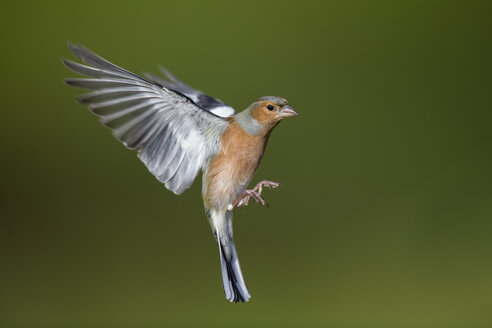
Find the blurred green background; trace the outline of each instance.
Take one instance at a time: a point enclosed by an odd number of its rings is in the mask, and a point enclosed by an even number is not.
[[[492,28],[491,1],[398,1],[160,2],[53,2],[3,2],[0,17],[2,51],[0,55],[2,102],[1,128],[0,327],[492,327],[492,131],[491,126]],[[60,63],[60,57],[73,58],[66,46],[67,40],[78,41],[110,60],[137,73],[156,72],[160,63],[186,82],[242,110],[259,96],[276,95],[287,98],[300,115],[281,124],[274,132],[254,182],[264,178],[281,181],[285,187],[264,193],[271,209],[253,205],[235,212],[235,238],[243,270],[253,298],[248,304],[230,304],[224,299],[220,280],[218,251],[202,208],[199,180],[179,198],[165,189],[130,151],[117,142],[74,97],[83,92],[63,85],[62,78],[75,76]]]

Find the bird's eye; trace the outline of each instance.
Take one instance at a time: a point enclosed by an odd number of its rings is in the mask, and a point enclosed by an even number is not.
[[[274,109],[274,106],[270,104],[267,106],[267,108],[270,112],[271,111]]]

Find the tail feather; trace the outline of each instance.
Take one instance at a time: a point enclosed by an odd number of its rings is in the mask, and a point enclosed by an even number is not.
[[[222,274],[224,292],[227,299],[233,303],[242,302],[247,302],[251,297],[241,271],[236,250],[232,240],[225,245],[221,244],[221,237],[217,238],[220,254]]]

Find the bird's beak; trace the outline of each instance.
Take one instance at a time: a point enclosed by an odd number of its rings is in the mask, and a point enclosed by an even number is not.
[[[295,111],[288,105],[285,106],[281,108],[278,116],[280,117],[278,118],[285,118],[298,115],[296,111]]]

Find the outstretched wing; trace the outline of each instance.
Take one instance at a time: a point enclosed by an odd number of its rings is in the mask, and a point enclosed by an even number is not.
[[[218,99],[212,97],[204,93],[189,86],[180,80],[163,67],[159,67],[160,71],[166,78],[166,79],[147,73],[143,73],[146,77],[169,89],[183,94],[192,100],[196,104],[203,109],[221,117],[228,117],[235,114],[235,110],[230,106]]]
[[[191,186],[194,179],[209,157],[215,153],[219,146],[220,136],[228,125],[225,119],[203,109],[186,96],[150,80],[143,78],[117,66],[79,45],[68,44],[75,56],[87,65],[74,62],[63,58],[63,63],[71,70],[86,77],[66,79],[68,85],[88,89],[93,91],[78,98],[79,102],[87,104],[90,110],[101,118],[101,123],[112,130],[115,137],[131,149],[136,149],[140,158],[152,174],[170,190],[178,195]]]

